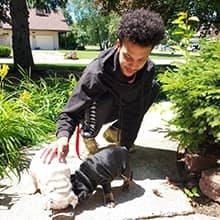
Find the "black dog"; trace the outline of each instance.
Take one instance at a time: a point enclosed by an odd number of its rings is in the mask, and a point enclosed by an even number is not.
[[[122,186],[123,191],[129,188],[132,178],[130,170],[129,157],[129,153],[126,147],[120,146],[112,146],[107,148],[106,148],[88,158],[81,164],[79,169],[74,173],[76,174],[71,175],[71,180],[73,187],[73,191],[78,197],[79,202],[89,198],[98,185],[102,186],[104,193],[104,197],[105,205],[110,208],[114,207],[115,203],[111,187],[111,182],[115,178],[120,176],[123,178],[124,182]]]

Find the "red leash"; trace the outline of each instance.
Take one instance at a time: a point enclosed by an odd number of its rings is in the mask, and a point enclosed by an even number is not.
[[[80,127],[78,124],[76,127],[76,140],[75,145],[76,153],[79,159],[82,159],[80,158],[79,145],[80,131]]]

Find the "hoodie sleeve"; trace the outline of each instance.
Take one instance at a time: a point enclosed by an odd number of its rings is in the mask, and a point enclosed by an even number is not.
[[[83,74],[77,84],[72,94],[63,110],[60,113],[58,117],[57,128],[56,134],[57,138],[62,137],[64,136],[69,138],[70,139],[77,125],[84,116],[84,112],[86,108],[90,105],[91,102],[99,98],[102,93],[103,95],[104,88],[102,84],[98,78],[98,76],[101,71],[101,67],[99,64],[99,60],[96,59],[86,68]]]

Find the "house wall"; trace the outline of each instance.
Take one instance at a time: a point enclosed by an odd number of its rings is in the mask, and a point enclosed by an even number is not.
[[[30,31],[30,41],[31,49],[53,50],[58,49],[59,49],[59,45],[58,32],[52,31]],[[8,46],[12,48],[12,31],[10,30],[1,30],[0,28],[0,45]]]

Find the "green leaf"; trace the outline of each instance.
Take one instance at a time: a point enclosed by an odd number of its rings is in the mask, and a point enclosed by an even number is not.
[[[171,22],[173,24],[181,24],[185,23],[181,20],[177,19]]]
[[[185,33],[182,31],[175,31],[171,34],[176,35],[183,35]]]
[[[193,193],[189,190],[190,189],[184,188],[184,191],[187,196],[191,198],[193,197]]]
[[[198,188],[196,186],[192,188],[191,191],[195,197],[200,197],[200,194],[198,192]]]
[[[178,15],[180,17],[185,17],[186,19],[187,15],[187,12],[179,12]]]
[[[196,16],[192,16],[188,18],[188,21],[194,21],[199,22],[199,18]]]

